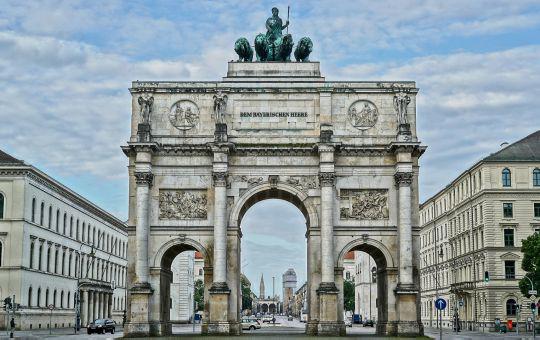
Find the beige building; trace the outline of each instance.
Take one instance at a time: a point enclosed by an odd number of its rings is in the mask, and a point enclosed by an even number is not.
[[[127,231],[124,223],[36,168],[0,151],[0,295],[2,299],[15,296],[15,302],[21,306],[14,315],[18,329],[47,329],[50,321],[52,328],[71,327],[75,325],[78,304],[80,300],[80,323],[84,326],[94,318],[111,317],[121,324],[126,300]],[[6,321],[3,309],[0,313],[0,327]],[[80,299],[76,298],[80,291]]]
[[[378,313],[377,306],[377,269],[376,264],[372,257],[365,253],[366,252],[354,251],[355,275],[355,309],[354,313],[360,315],[363,321],[364,320],[368,319],[376,321]]]
[[[292,314],[294,307],[294,294],[296,290],[297,278],[296,273],[293,268],[289,268],[282,276],[283,282],[283,301],[282,299],[283,312],[287,314],[287,315]]]
[[[437,294],[449,302],[449,307],[442,312],[442,326],[448,328],[453,326],[454,315],[458,316],[462,328],[477,329],[485,325],[491,328],[496,318],[504,322],[517,319],[517,305],[527,306],[530,301],[521,295],[518,288],[518,282],[524,275],[521,265],[523,255],[520,250],[521,241],[540,229],[540,130],[486,157],[461,174],[447,186],[420,206],[421,234],[421,317],[425,326],[436,326],[436,315],[434,304]],[[530,308],[524,308],[519,316],[522,321],[531,316]]]

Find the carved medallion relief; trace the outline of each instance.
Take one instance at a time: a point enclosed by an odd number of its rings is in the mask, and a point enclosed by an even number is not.
[[[199,119],[199,109],[196,104],[191,101],[187,100],[180,100],[173,105],[170,110],[169,115],[169,119],[173,126],[180,130],[188,130],[194,127],[197,123]]]
[[[365,100],[358,100],[352,104],[349,108],[348,113],[348,118],[350,123],[355,127],[361,130],[364,130],[373,127],[376,123],[378,119],[378,110],[376,106],[372,102]]]
[[[340,189],[340,219],[386,219],[389,217],[388,206],[388,191],[385,189]]]
[[[192,219],[207,219],[207,195],[205,190],[176,190],[160,190],[159,195],[159,219],[173,219],[177,220]]]

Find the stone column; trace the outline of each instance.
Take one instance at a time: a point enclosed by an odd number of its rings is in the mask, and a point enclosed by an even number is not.
[[[148,248],[149,226],[148,216],[149,202],[149,193],[153,180],[153,174],[148,171],[146,172],[135,172],[135,179],[137,184],[136,193],[136,248],[137,250],[136,265],[135,269],[137,278],[137,283],[143,285],[148,283],[149,272],[148,259]]]
[[[95,303],[94,296],[94,292],[90,290],[89,292],[88,290],[88,305],[87,303],[88,311],[88,323],[92,322],[94,319],[94,309]]]
[[[330,172],[322,172],[319,174],[319,178],[321,189],[321,247],[321,267],[322,283],[334,283],[334,265],[333,252],[334,248],[333,241],[333,218],[334,188],[335,174]]]
[[[227,200],[226,186],[227,176],[227,172],[213,172],[214,191],[214,247],[213,286],[217,285],[226,287],[227,275],[226,253],[227,249],[227,220],[226,216]]]
[[[343,309],[338,306],[339,300],[339,291],[336,286],[334,269],[334,237],[333,230],[334,192],[335,188],[334,155],[335,148],[331,142],[332,131],[325,127],[325,130],[321,130],[321,143],[318,148],[320,158],[319,165],[319,180],[321,192],[320,204],[321,262],[321,282],[317,291],[320,308],[319,312],[318,335],[345,335],[345,326],[343,321],[338,314]]]
[[[398,230],[399,238],[399,282],[400,286],[414,286],[413,276],[412,255],[412,232],[411,217],[412,213],[411,208],[411,187],[413,175],[411,172],[396,172],[395,177],[396,184],[398,188],[399,220],[399,226]]]
[[[79,297],[80,301],[80,306],[79,304],[80,312],[81,327],[84,327],[87,323],[87,313],[88,297],[88,293],[85,289],[84,291],[80,291],[81,296]]]

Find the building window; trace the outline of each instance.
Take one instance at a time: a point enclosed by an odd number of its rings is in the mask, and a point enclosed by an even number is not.
[[[49,304],[49,290],[47,287],[45,294],[45,305],[43,306],[47,307]]]
[[[540,169],[536,168],[533,171],[533,186],[537,187],[540,186]]]
[[[503,187],[510,187],[511,185],[511,173],[509,169],[508,168],[504,168],[502,172],[502,183]]]
[[[515,279],[515,261],[505,261],[505,278],[508,279]]]
[[[350,280],[350,272],[347,271],[346,274],[346,280]]]
[[[2,259],[3,249],[3,245],[1,241],[0,244],[0,266],[2,266]]]
[[[534,206],[534,217],[536,218],[540,218],[540,203],[534,203],[533,208]]]
[[[33,222],[35,222],[35,215],[36,203],[36,199],[34,198],[32,199],[32,203],[31,220]]]
[[[40,225],[43,226],[44,220],[44,202],[42,202],[40,208]]]
[[[0,193],[0,219],[3,219],[4,217],[4,210],[5,202],[4,204],[5,200],[4,195]]]
[[[517,314],[517,310],[516,306],[517,306],[516,300],[512,299],[508,299],[506,302],[506,312],[507,316],[516,316]]]
[[[199,270],[199,275],[203,275],[203,270],[201,267]]]
[[[32,287],[29,287],[28,294],[28,307],[32,307]]]
[[[513,216],[513,203],[503,203],[503,217],[506,218],[512,218]]]
[[[48,228],[51,229],[52,223],[52,206],[49,206],[48,217]]]
[[[56,305],[57,299],[57,290],[55,289],[53,293],[53,299],[52,303],[54,307],[57,307],[57,303]]]
[[[42,260],[43,248],[43,244],[41,244],[39,248],[38,261],[39,261],[38,264],[38,270],[42,271]],[[39,289],[38,292],[39,294]]]
[[[512,229],[504,229],[504,246],[507,247],[514,247],[514,230]]]
[[[57,209],[56,216],[56,231],[58,234],[59,230],[59,225],[60,215],[60,211],[61,210]]]

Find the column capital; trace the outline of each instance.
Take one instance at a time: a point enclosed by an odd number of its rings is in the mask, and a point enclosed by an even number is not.
[[[414,173],[408,172],[397,172],[394,174],[394,178],[397,186],[409,186],[412,184],[413,174]]]
[[[227,184],[228,172],[226,171],[216,171],[212,172],[212,175],[214,186],[226,186]]]
[[[154,177],[153,173],[149,171],[144,171],[146,172],[134,172],[135,180],[137,184],[141,184],[152,185]]]
[[[336,177],[334,172],[319,172],[319,179],[320,185],[321,187],[334,186],[335,180]]]

